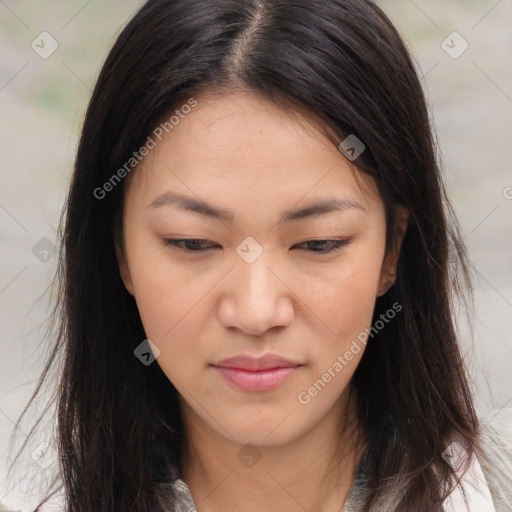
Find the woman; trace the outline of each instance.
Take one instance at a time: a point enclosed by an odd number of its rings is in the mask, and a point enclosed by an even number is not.
[[[511,457],[501,445],[503,433],[479,427],[453,322],[454,292],[470,295],[468,262],[441,179],[423,91],[403,41],[384,13],[369,1],[148,0],[119,36],[101,71],[86,114],[67,205],[63,232],[61,322],[54,354],[63,354],[58,406],[58,442],[66,511],[245,510],[379,511],[510,510]],[[501,477],[493,472],[492,441],[504,458]]]

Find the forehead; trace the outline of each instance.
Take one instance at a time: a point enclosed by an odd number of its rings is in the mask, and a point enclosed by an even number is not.
[[[197,106],[187,114],[180,117],[179,122],[161,136],[161,140],[155,138],[156,148],[141,162],[129,180],[137,183],[136,194],[147,202],[155,196],[169,190],[205,198],[217,198],[219,203],[243,203],[244,199],[269,204],[303,200],[335,191],[359,200],[365,205],[380,200],[373,179],[355,168],[325,136],[311,119],[297,111],[281,108],[261,98],[245,93],[197,96]]]

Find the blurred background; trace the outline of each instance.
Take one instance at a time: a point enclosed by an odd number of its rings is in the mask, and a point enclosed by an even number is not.
[[[15,422],[34,389],[48,352],[43,338],[52,299],[48,289],[56,268],[56,230],[68,187],[81,124],[89,97],[104,58],[119,32],[142,2],[133,0],[45,0],[0,0],[0,316],[0,510],[31,511],[51,474],[52,446],[50,434],[43,434],[30,443],[21,467],[7,478],[7,449]],[[512,0],[379,0],[379,4],[393,20],[414,55],[429,100],[441,150],[448,193],[456,213],[476,271],[476,303],[473,338],[464,317],[460,318],[461,340],[472,377],[479,413],[512,405]],[[16,433],[15,447],[19,447],[32,427],[30,420],[45,410],[44,398]]]

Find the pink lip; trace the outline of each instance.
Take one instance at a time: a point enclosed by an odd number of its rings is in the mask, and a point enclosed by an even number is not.
[[[268,354],[259,358],[255,358],[248,356],[239,356],[223,360],[212,366],[217,370],[222,377],[241,390],[251,392],[257,392],[268,391],[277,387],[283,383],[288,379],[297,371],[302,364],[285,359],[273,354]]]

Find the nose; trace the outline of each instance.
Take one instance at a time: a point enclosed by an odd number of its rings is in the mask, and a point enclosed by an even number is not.
[[[235,327],[250,335],[259,335],[274,327],[285,327],[290,325],[294,319],[293,293],[290,289],[285,276],[276,263],[264,253],[250,264],[239,257],[235,262],[235,266],[224,281],[224,287],[220,306],[218,312],[219,320],[226,328]]]

